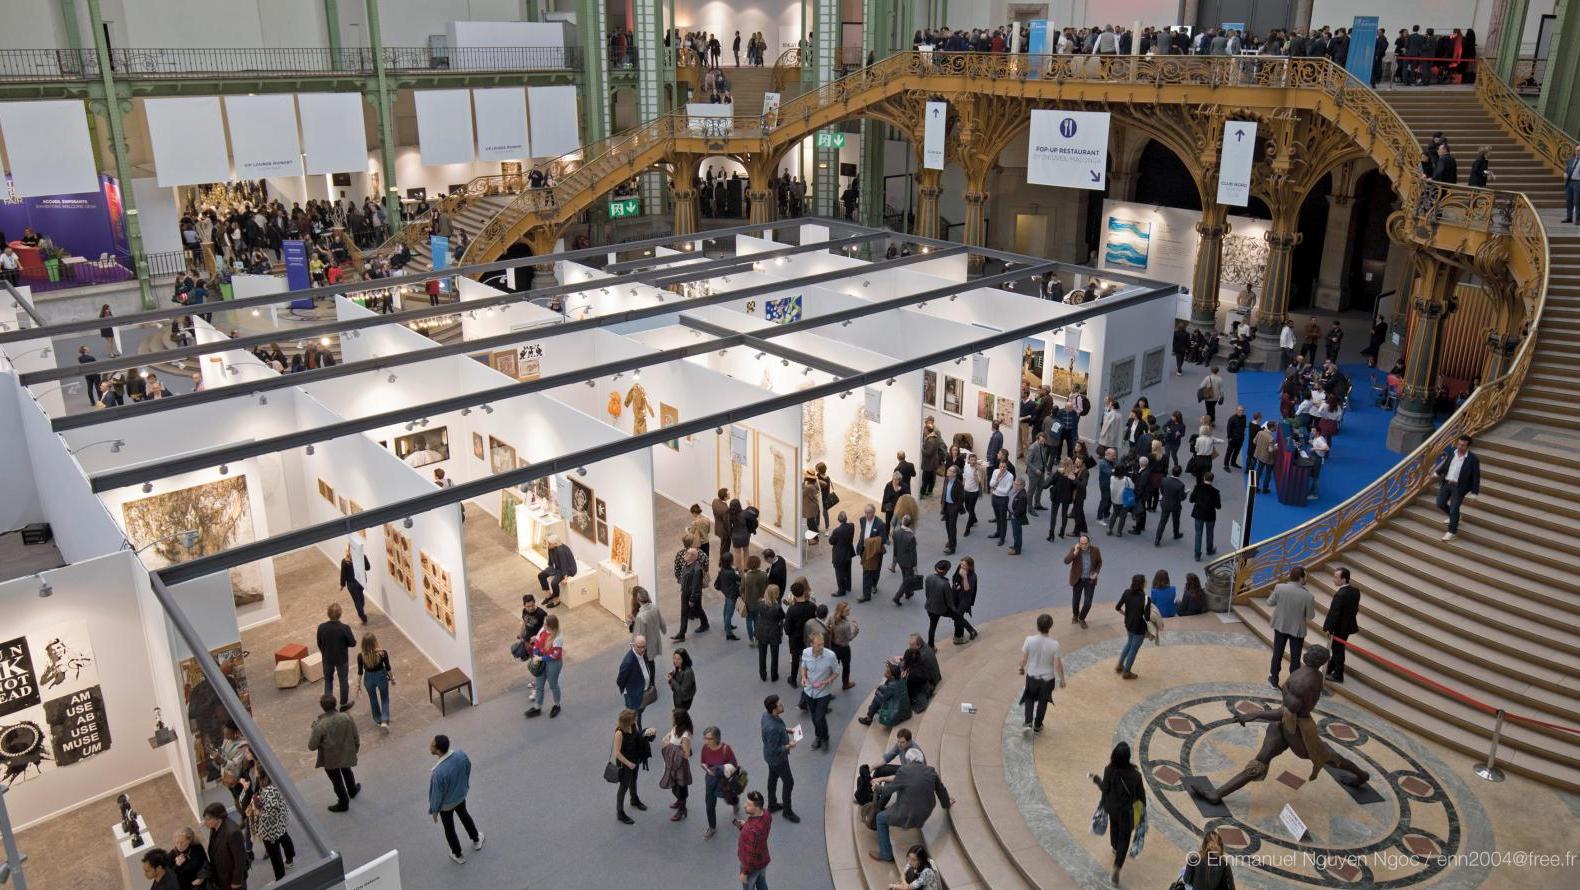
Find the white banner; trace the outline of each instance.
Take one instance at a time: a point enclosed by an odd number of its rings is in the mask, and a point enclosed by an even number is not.
[[[1030,118],[1027,183],[1034,184],[1100,190],[1106,186],[1106,163],[1110,117],[1109,112],[1090,112],[1055,110],[1032,110]]]
[[[773,130],[778,125],[778,113],[782,96],[777,92],[764,92],[763,97],[762,113],[763,127],[767,130]]]
[[[18,197],[74,194],[100,191],[88,133],[85,107],[81,100],[0,102],[0,130],[3,134],[13,187]]]
[[[294,97],[288,94],[226,96],[224,103],[236,173],[239,178],[250,179],[279,176],[298,176],[302,174],[301,154]]]
[[[528,106],[531,128],[531,155],[535,158],[555,158],[577,150],[581,143],[578,127],[577,88],[573,86],[528,87]]]
[[[144,99],[144,107],[149,129],[158,183],[162,187],[223,182],[232,178],[219,97],[181,98]]]
[[[475,158],[471,102],[471,91],[464,89],[452,90],[426,90],[414,92],[421,162],[428,166],[472,162]]]
[[[366,173],[368,168],[368,150],[361,95],[356,93],[309,93],[297,95],[302,129],[302,142],[306,160],[306,173],[314,175],[347,172]]]
[[[942,101],[930,101],[926,103],[925,118],[923,164],[923,168],[943,170],[945,165],[945,133],[947,121],[947,103]]]
[[[530,156],[525,91],[522,86],[472,90],[477,130],[478,160],[487,161],[519,160]]]
[[[392,850],[379,857],[349,872],[343,885],[343,890],[401,890],[401,881],[399,865],[398,850]]]
[[[1225,124],[1218,175],[1217,203],[1232,206],[1247,206],[1250,195],[1250,183],[1255,152],[1256,122],[1227,120]]]

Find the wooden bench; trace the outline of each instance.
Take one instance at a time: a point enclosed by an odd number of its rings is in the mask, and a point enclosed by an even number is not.
[[[428,685],[430,704],[434,699],[434,693],[438,693],[442,716],[447,716],[446,702],[445,697],[447,693],[458,691],[465,688],[469,702],[473,696],[472,680],[462,671],[458,668],[452,668],[429,678]]]

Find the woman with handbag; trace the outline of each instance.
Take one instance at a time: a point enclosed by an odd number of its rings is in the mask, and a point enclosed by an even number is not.
[[[974,641],[978,636],[978,631],[966,617],[972,612],[978,593],[978,578],[976,574],[974,558],[969,556],[960,558],[952,578],[954,612],[952,616],[954,623],[954,643],[961,646],[966,640],[964,634],[969,634],[969,640]]]
[[[1093,823],[1094,833],[1102,833],[1098,828],[1100,821],[1106,820],[1114,859],[1111,881],[1116,886],[1131,843],[1132,833],[1144,818],[1145,806],[1144,781],[1139,771],[1131,762],[1131,749],[1127,742],[1120,741],[1112,750],[1109,764],[1105,768],[1101,777],[1088,772],[1089,779],[1101,790],[1099,809],[1101,816],[1094,814]]]
[[[779,652],[782,639],[785,613],[781,600],[782,592],[779,586],[771,584],[765,588],[762,599],[758,604],[755,619],[755,630],[758,646],[759,677],[764,681],[770,680],[770,660],[772,672],[771,677],[773,682],[779,682]]]
[[[610,766],[615,767],[615,781],[618,785],[617,796],[617,820],[629,826],[635,822],[625,812],[625,803],[628,793],[632,805],[636,810],[644,811],[648,808],[640,801],[636,788],[637,769],[642,758],[646,742],[637,726],[637,713],[628,707],[620,712],[614,734]],[[606,767],[606,779],[609,772]]]
[[[539,716],[547,691],[552,691],[554,701],[549,714],[550,718],[557,717],[561,710],[561,690],[559,680],[564,662],[564,649],[558,615],[546,615],[542,628],[530,643],[531,655],[527,669],[540,681],[536,684],[534,705],[524,713],[526,718]]]
[[[814,469],[809,468],[804,471],[801,492],[801,512],[808,532],[811,536],[807,541],[808,545],[819,543],[820,517],[822,510],[822,489]]]
[[[689,710],[696,694],[696,684],[692,658],[684,647],[677,647],[672,656],[672,669],[667,676],[675,707],[677,711]]]
[[[272,868],[276,881],[283,880],[286,870],[294,864],[295,853],[294,842],[288,832],[288,809],[283,795],[264,771],[258,770],[250,810],[250,818],[253,836],[262,841]]]
[[[722,743],[720,729],[714,725],[704,729],[704,742],[699,757],[705,778],[705,807],[708,825],[703,838],[710,839],[716,832],[716,803],[721,798],[734,809],[732,821],[739,823],[739,799],[736,778],[740,775],[739,765],[734,752],[728,745]]]
[[[833,492],[831,479],[828,473],[826,463],[820,461],[815,466],[815,475],[819,486],[822,523],[822,527],[826,528],[831,527],[830,516],[830,509],[840,501],[838,495]]]
[[[665,737],[660,750],[664,765],[664,771],[659,783],[660,787],[671,791],[676,799],[671,807],[674,811],[670,821],[681,821],[687,817],[687,800],[692,779],[690,767],[693,727],[689,713],[682,707],[677,707],[672,714],[672,728]],[[685,650],[676,650],[677,659]]]

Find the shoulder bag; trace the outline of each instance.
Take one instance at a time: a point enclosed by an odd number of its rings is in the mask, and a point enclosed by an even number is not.
[[[620,779],[619,773],[620,769],[620,765],[615,759],[610,759],[604,768],[603,777],[606,782],[613,784],[617,784]]]
[[[642,697],[641,702],[644,709],[656,703],[657,697],[657,693],[656,686],[648,686],[644,691]]]

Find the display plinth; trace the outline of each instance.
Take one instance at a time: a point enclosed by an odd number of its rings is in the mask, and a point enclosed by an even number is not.
[[[561,599],[567,606],[574,608],[584,604],[597,601],[600,596],[600,571],[593,567],[582,567],[575,577],[563,578],[560,583]]]
[[[144,876],[141,861],[143,855],[156,846],[148,834],[148,830],[143,818],[139,815],[136,820],[143,839],[142,845],[134,847],[130,836],[126,834],[119,822],[112,824],[112,835],[119,853],[124,887],[128,890],[140,890],[147,885],[147,880]]]
[[[599,575],[598,596],[600,605],[616,617],[622,621],[628,620],[635,611],[634,596],[633,592],[638,583],[638,576],[611,560],[605,560],[599,563]]]
[[[561,542],[568,542],[566,522],[562,516],[539,510],[517,510],[518,553],[540,571],[548,566],[546,539],[555,535]]]

